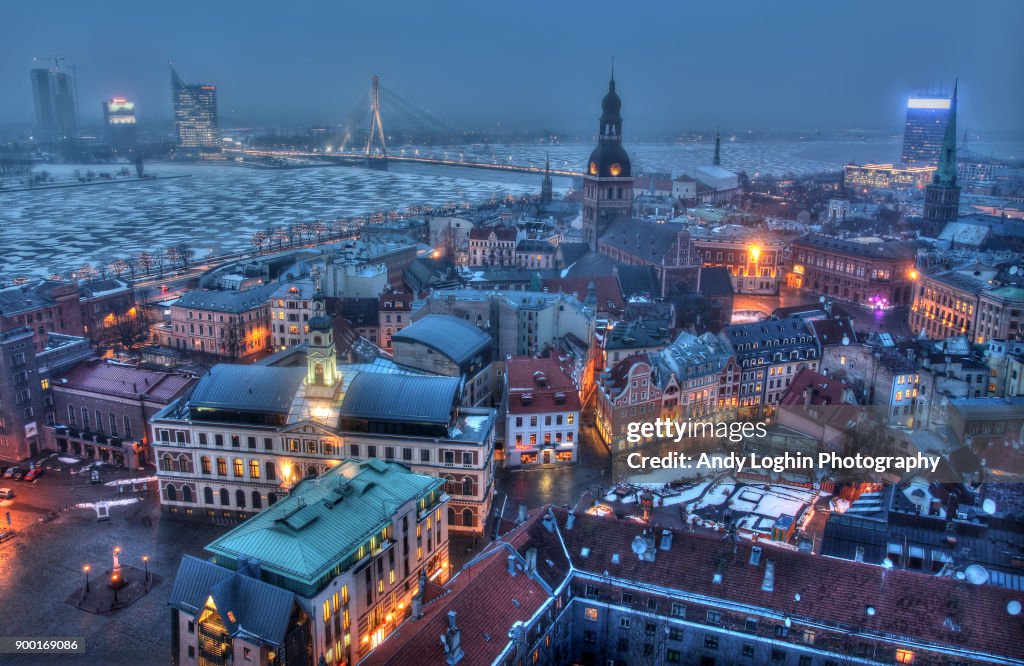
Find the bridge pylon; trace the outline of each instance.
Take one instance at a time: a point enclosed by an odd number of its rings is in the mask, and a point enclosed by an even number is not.
[[[375,74],[372,78],[372,83],[370,99],[371,103],[371,123],[366,145],[365,154],[368,168],[387,170],[387,152],[386,141],[383,129],[380,110],[379,77]],[[374,140],[375,134],[379,140],[379,148],[374,149]]]

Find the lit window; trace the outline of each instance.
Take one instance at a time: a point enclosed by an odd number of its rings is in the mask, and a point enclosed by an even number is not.
[[[911,650],[899,649],[896,652],[896,662],[902,664],[912,664],[914,661],[914,654]]]
[[[598,608],[588,607],[585,610],[585,619],[591,621],[598,621]]]

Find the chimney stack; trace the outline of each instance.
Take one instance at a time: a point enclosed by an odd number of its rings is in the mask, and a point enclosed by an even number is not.
[[[572,530],[574,525],[575,519],[575,512],[571,511],[567,517],[566,526],[566,530]]]
[[[464,653],[461,647],[461,633],[456,623],[456,611],[448,611],[448,627],[445,633],[440,638],[445,654],[445,659],[447,666],[453,666],[459,662],[463,657]]]
[[[765,571],[761,589],[770,592],[774,590],[774,562],[769,559],[766,563]]]
[[[526,521],[527,517],[527,506],[525,502],[519,504],[517,518],[516,523],[520,524]]]
[[[543,524],[545,528],[548,532],[553,533],[555,526],[555,520],[551,511],[550,508],[543,518]]]
[[[664,529],[662,532],[660,544],[660,549],[667,551],[671,550],[673,534],[669,529]]]
[[[525,569],[527,574],[531,575],[536,572],[537,564],[537,557],[538,553],[536,547],[532,547],[527,550],[525,559],[526,563]]]
[[[517,576],[516,567],[516,560],[515,556],[510,554],[507,558],[508,570],[509,575],[513,577]]]

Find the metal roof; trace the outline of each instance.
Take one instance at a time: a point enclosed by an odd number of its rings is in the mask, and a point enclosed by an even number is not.
[[[275,367],[248,365],[219,364],[215,366],[199,381],[189,400],[189,407],[260,412],[287,413],[294,397],[306,374],[305,367]]]
[[[398,341],[419,343],[431,347],[451,359],[457,364],[462,364],[490,345],[492,341],[490,336],[470,322],[449,315],[433,314],[418,320],[396,333],[392,337],[393,342]]]
[[[453,406],[459,399],[461,380],[453,377],[425,376],[369,372],[362,372],[353,379],[347,391],[341,410],[341,417],[362,418],[379,421],[426,422],[447,424],[451,418]]]
[[[266,305],[275,292],[282,286],[276,283],[270,283],[242,291],[230,290],[193,290],[186,293],[174,303],[172,307],[208,311],[214,311],[235,314],[243,313]]]
[[[315,478],[306,479],[293,488],[288,497],[251,518],[206,546],[209,552],[238,561],[241,557],[258,560],[261,568],[311,586],[391,522],[394,512],[407,501],[414,501],[445,483],[442,479],[413,473],[400,464],[373,459],[366,461],[346,461]]]
[[[186,554],[181,561],[168,604],[196,616],[205,606],[207,600],[211,597],[230,635],[254,636],[274,645],[282,646],[295,602],[295,594],[248,575],[235,572],[213,563]]]

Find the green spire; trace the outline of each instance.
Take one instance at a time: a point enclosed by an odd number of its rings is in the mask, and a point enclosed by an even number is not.
[[[714,157],[713,162],[714,166],[719,166],[721,162],[720,155],[720,129],[716,128]]]
[[[937,169],[933,178],[933,183],[949,187],[955,186],[956,182],[956,121],[958,80],[955,85],[941,150]]]

